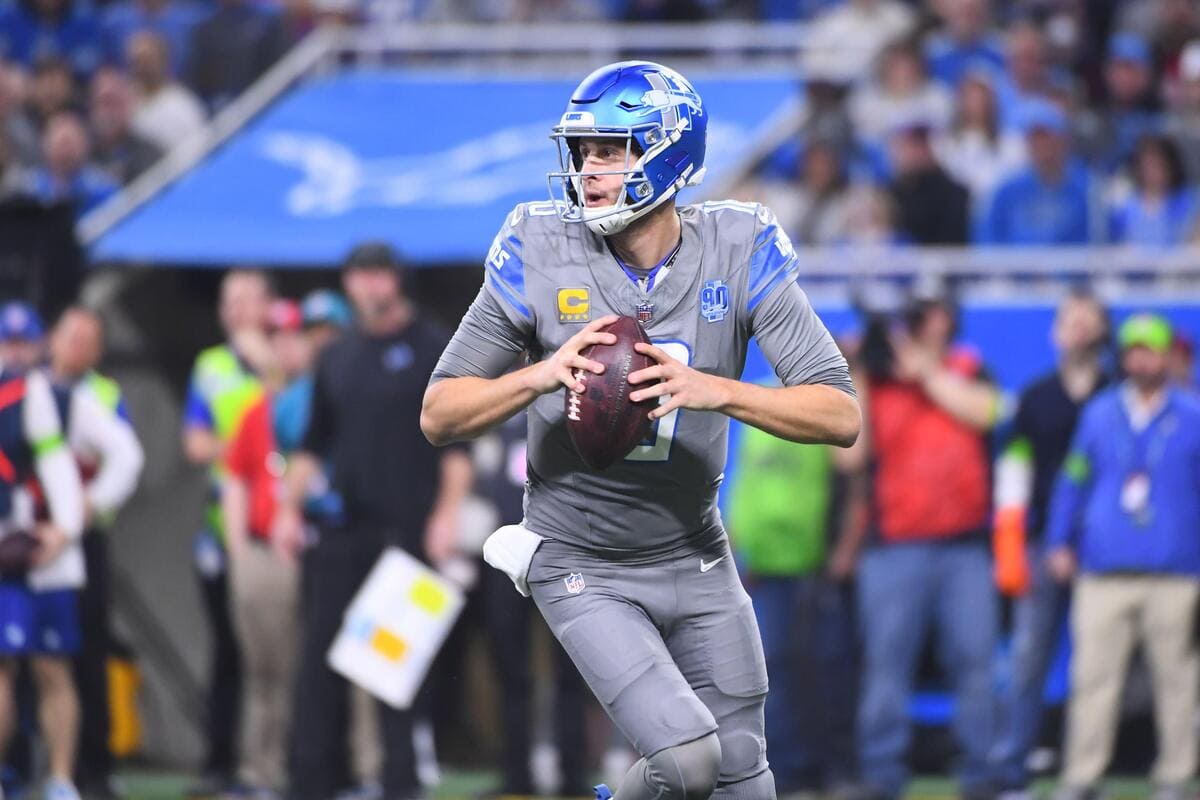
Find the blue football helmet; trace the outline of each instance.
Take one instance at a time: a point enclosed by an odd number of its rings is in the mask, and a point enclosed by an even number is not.
[[[560,219],[570,222],[585,222],[594,233],[607,236],[619,232],[672,197],[685,186],[699,185],[704,176],[707,118],[700,96],[685,78],[668,67],[646,61],[627,61],[609,65],[592,72],[575,90],[559,124],[553,128],[551,136],[558,146],[560,170],[548,174],[551,197],[556,203]],[[588,174],[619,174],[624,176],[624,191],[615,205],[590,209],[583,204],[582,167],[578,145],[580,137],[624,138],[626,151],[624,169]]]

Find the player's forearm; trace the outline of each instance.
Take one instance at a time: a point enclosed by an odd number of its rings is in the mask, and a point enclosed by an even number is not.
[[[430,386],[425,393],[420,422],[423,433],[430,442],[436,446],[475,438],[503,422],[529,405],[539,395],[526,380],[532,366],[491,379],[469,376],[444,379]]]
[[[781,438],[802,443],[829,444],[845,448],[853,445],[861,431],[862,419],[857,400],[839,389],[822,385],[803,385],[788,387],[766,387],[739,381],[722,379],[726,384],[726,399],[719,410],[730,416]]]

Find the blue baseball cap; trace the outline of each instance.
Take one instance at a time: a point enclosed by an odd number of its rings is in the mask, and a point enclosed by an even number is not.
[[[1134,63],[1144,68],[1151,67],[1151,56],[1150,49],[1146,41],[1139,35],[1128,32],[1121,32],[1112,36],[1109,41],[1107,56],[1109,61],[1124,61]]]
[[[301,309],[304,327],[328,324],[341,328],[349,327],[352,322],[352,314],[346,301],[337,293],[331,290],[325,289],[311,292],[302,300]]]
[[[1069,128],[1067,116],[1059,106],[1047,100],[1039,99],[1033,99],[1022,103],[1017,114],[1021,130],[1027,134],[1037,130],[1044,130],[1060,135],[1067,135]]]
[[[15,340],[32,341],[40,341],[44,335],[44,327],[39,315],[32,305],[24,302],[13,301],[5,304],[0,308],[0,341],[11,341]]]

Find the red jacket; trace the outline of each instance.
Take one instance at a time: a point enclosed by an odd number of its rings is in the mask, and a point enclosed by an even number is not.
[[[896,542],[947,538],[980,531],[988,524],[990,509],[990,480],[989,459],[984,436],[937,406],[918,385],[888,380],[871,382],[869,398],[871,434],[874,453],[873,503],[879,529],[885,541]],[[948,355],[943,365],[966,378],[977,378],[982,372],[979,358],[971,351],[957,350]]]

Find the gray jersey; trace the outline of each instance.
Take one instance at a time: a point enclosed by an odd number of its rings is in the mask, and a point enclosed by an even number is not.
[[[488,254],[484,284],[434,371],[433,380],[461,376],[498,377],[524,349],[538,357],[553,353],[589,321],[610,314],[636,316],[640,310],[651,318],[643,323],[650,338],[673,357],[703,372],[735,379],[742,375],[749,339],[753,336],[784,385],[827,384],[854,393],[846,362],[796,282],[798,258],[769,210],[753,203],[713,202],[679,208],[683,238],[669,274],[646,291],[625,273],[602,239],[583,225],[560,222],[551,203],[522,203],[510,214]],[[721,522],[716,502],[726,457],[728,418],[720,413],[677,410],[657,420],[647,439],[626,458],[603,471],[590,470],[577,455],[564,423],[564,389],[538,398],[530,408],[525,523],[531,531],[615,558],[655,558],[721,534]]]

